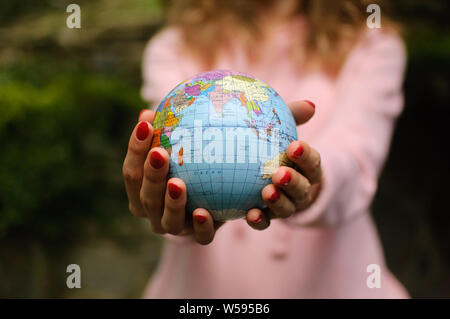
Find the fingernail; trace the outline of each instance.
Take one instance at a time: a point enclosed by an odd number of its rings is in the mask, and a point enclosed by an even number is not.
[[[303,154],[304,150],[305,149],[301,146],[303,145],[299,145],[297,149],[293,152],[293,156],[296,158],[298,158]]]
[[[155,151],[151,154],[150,159],[150,163],[153,168],[158,169],[159,169],[164,166],[165,161],[163,157],[158,151]]]
[[[315,109],[315,104],[312,102],[308,100],[303,100],[310,105]]]
[[[148,136],[150,131],[149,127],[147,123],[143,121],[144,122],[139,123],[136,133],[137,138],[142,141],[146,139]]]
[[[289,183],[291,179],[291,175],[287,170],[284,175],[280,180],[280,185],[287,186]]]
[[[278,190],[275,189],[275,190],[269,198],[269,201],[273,203],[277,201],[280,197],[280,195],[278,191]]]
[[[206,217],[202,215],[194,215],[194,217],[195,221],[199,224],[204,224],[206,221]]]
[[[168,185],[168,189],[170,197],[173,199],[178,199],[180,196],[182,192],[182,188],[177,185],[173,183],[169,183]]]
[[[142,109],[144,110],[141,110],[139,114],[138,119],[140,119],[142,115],[147,109]]]
[[[258,224],[262,220],[261,215],[257,215],[259,216],[254,220],[252,221],[254,224]]]

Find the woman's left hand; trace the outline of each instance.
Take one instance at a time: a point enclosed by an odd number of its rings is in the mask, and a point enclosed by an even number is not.
[[[267,206],[263,211],[256,208],[249,211],[246,218],[249,225],[258,230],[262,230],[266,228],[270,225],[270,220],[274,218],[287,218],[293,214],[309,207],[314,201],[319,194],[322,177],[321,160],[319,153],[313,148],[303,141],[294,141],[287,148],[286,153],[289,159],[295,164],[295,168],[282,166],[272,174],[272,183],[263,188],[262,193],[262,197]],[[293,111],[295,117],[295,112]]]

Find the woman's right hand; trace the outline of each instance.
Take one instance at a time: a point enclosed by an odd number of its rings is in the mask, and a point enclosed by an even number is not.
[[[123,166],[123,173],[127,195],[129,200],[129,209],[134,216],[148,218],[151,223],[153,232],[161,234],[186,235],[192,234],[197,242],[201,244],[208,244],[213,240],[216,230],[221,224],[215,223],[207,210],[202,208],[195,209],[192,220],[186,218],[185,209],[187,196],[185,183],[179,178],[166,179],[169,169],[169,154],[165,149],[158,147],[151,149],[153,130],[152,124],[155,114],[152,110],[143,110],[139,117],[139,122],[134,129],[129,141],[128,149]]]

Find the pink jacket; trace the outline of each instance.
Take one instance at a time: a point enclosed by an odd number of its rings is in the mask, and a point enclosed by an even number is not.
[[[306,141],[321,153],[324,176],[324,184],[320,195],[311,207],[284,220],[273,220],[270,227],[263,231],[252,230],[243,220],[228,222],[218,231],[212,244],[204,246],[194,243],[191,238],[167,235],[159,266],[143,296],[149,298],[405,298],[409,295],[386,267],[381,244],[369,210],[377,185],[377,179],[386,158],[395,122],[403,107],[402,85],[406,56],[402,41],[398,38],[375,29],[367,32],[350,54],[338,77],[333,79],[320,72],[313,73],[300,70],[293,65],[288,55],[292,31],[287,26],[278,30],[271,43],[265,49],[263,59],[257,66],[249,67],[242,50],[236,50],[235,54],[221,57],[214,69],[229,69],[250,74],[269,84],[287,101],[307,99],[316,103],[316,115],[306,124],[298,127],[299,138]],[[156,106],[173,87],[183,80],[203,70],[189,56],[178,49],[179,35],[175,29],[166,29],[152,39],[145,50],[143,63],[144,83],[141,95]],[[370,288],[366,281],[373,272],[368,266],[374,264],[380,267],[380,288]]]

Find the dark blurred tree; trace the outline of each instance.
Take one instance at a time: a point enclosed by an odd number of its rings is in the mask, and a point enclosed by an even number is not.
[[[448,18],[450,3],[446,1],[399,0],[401,1],[390,1],[396,21],[401,23],[408,50],[408,63],[404,87],[405,97],[405,109],[399,120],[394,136],[388,161],[380,179],[379,188],[373,206],[374,216],[380,231],[387,258],[388,265],[405,285],[414,297],[450,297],[450,234],[448,230],[450,226],[450,216],[445,199],[448,191],[447,182],[450,178],[450,157],[447,146],[449,140],[450,100],[450,24]]]
[[[0,26],[4,26],[10,23],[16,19],[31,12],[35,13],[47,9],[51,6],[51,3],[56,1],[46,0],[38,0],[40,1],[32,0],[22,0],[20,1],[0,1]]]
[[[0,236],[25,236],[29,238],[56,241],[66,238],[76,238],[78,223],[99,219],[103,222],[127,210],[122,186],[120,165],[127,139],[125,132],[130,131],[138,106],[142,104],[135,86],[113,74],[98,74],[79,68],[75,65],[57,65],[47,62],[37,64],[19,64],[3,69],[0,78],[0,102],[2,109],[0,120],[0,144],[2,148],[0,157]]]

